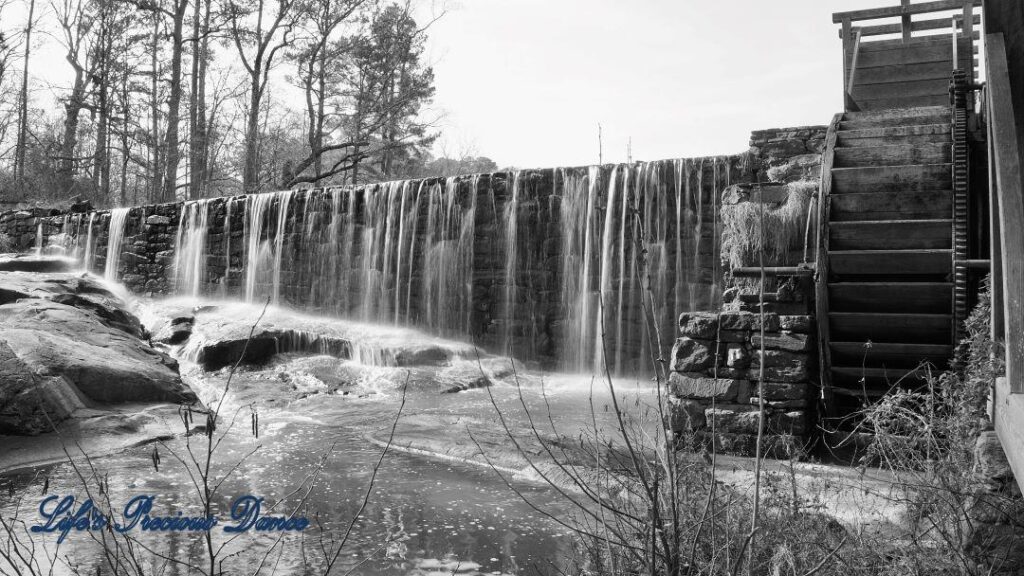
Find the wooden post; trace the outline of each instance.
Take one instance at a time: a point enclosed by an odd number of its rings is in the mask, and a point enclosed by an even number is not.
[[[911,38],[912,34],[912,16],[908,13],[904,13],[901,18],[902,39],[904,43],[908,42]],[[901,0],[901,6],[905,12],[910,7],[910,0]]]
[[[1015,394],[1024,393],[1024,229],[1019,225],[1024,219],[1024,183],[1019,145],[1015,131],[1016,125],[1012,102],[1004,38],[1001,33],[986,34],[989,96],[989,123],[994,156],[989,160],[994,163],[996,178],[996,194],[993,199],[993,206],[998,202],[1002,278],[992,278],[1002,284],[1004,335],[1006,359],[1006,374],[1010,389]]]
[[[852,43],[852,27],[850,17],[845,17],[842,22],[842,28],[841,35],[842,39],[844,91],[844,109],[850,110],[852,99],[851,94],[845,89],[850,78],[850,62]]]

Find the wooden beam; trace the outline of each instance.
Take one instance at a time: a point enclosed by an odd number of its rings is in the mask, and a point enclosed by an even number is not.
[[[912,32],[936,30],[946,30],[949,26],[949,21],[946,17],[936,19],[928,19],[912,22],[910,28]],[[900,34],[902,31],[901,24],[882,24],[880,25],[864,26],[860,28],[862,35],[866,37],[881,35]],[[973,24],[980,25],[981,21],[980,15],[973,17]],[[958,15],[956,17],[958,27],[962,27],[962,16]]]
[[[910,0],[901,0],[901,6],[903,13],[900,26],[902,38],[905,42],[910,40],[913,32],[912,26],[913,24],[911,15],[907,11],[910,6]]]
[[[910,4],[906,7],[902,6],[895,6],[844,12],[832,13],[833,23],[841,23],[845,18],[853,22],[859,21],[903,16],[957,10],[962,10],[966,4],[976,7],[982,7],[982,0],[941,0],[937,1]]]
[[[1006,355],[1006,371],[1010,389],[1015,393],[1024,393],[1024,226],[1024,181],[1021,168],[1021,157],[1018,143],[1004,38],[1001,33],[986,34],[989,107],[989,118],[993,155],[990,161],[994,163],[997,183],[995,199],[998,203],[1002,278],[993,281],[1001,281],[1003,303],[1004,339]]]
[[[993,421],[996,433],[1003,447],[1019,487],[1024,487],[1024,396],[1014,393],[1006,377],[996,378],[992,402]]]
[[[836,416],[836,407],[833,398],[831,382],[831,363],[828,283],[829,279],[829,239],[828,226],[830,215],[830,198],[832,183],[832,168],[834,159],[837,134],[844,115],[840,113],[835,115],[829,126],[822,156],[821,177],[817,201],[817,227],[815,291],[815,311],[818,334],[819,360],[819,375],[823,401],[828,416]]]

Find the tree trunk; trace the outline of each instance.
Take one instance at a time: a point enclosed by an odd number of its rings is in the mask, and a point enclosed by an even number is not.
[[[187,7],[187,0],[179,0],[175,4],[173,23],[171,72],[165,147],[166,175],[165,173],[162,202],[170,202],[176,200],[176,190],[179,153],[179,137],[178,130],[180,114],[180,102],[182,94],[181,74],[183,49],[183,28],[185,15]]]
[[[243,173],[243,189],[246,194],[259,192],[259,126],[261,85],[259,72],[260,68],[254,67],[255,72],[251,74],[251,81],[250,100],[247,117],[245,144],[245,161]]]
[[[65,107],[66,112],[64,126],[64,131],[59,160],[59,178],[62,194],[70,194],[74,187],[74,180],[77,164],[76,159],[77,141],[80,112],[83,106],[85,94],[85,82],[83,70],[76,65],[75,77],[71,92]]]
[[[35,0],[30,0],[25,42],[21,90],[19,102],[18,133],[15,154],[15,177],[18,182],[24,179],[25,159],[27,147],[27,137],[28,77],[30,65],[31,45],[31,37],[33,26]]]
[[[150,173],[151,182],[148,191],[150,203],[155,201],[160,197],[161,169],[161,162],[159,130],[159,123],[160,105],[158,88],[159,70],[158,54],[159,50],[159,15],[153,14],[154,24],[151,49],[151,95],[150,110],[151,114]]]
[[[206,74],[208,42],[206,35],[209,30],[209,22],[211,13],[209,0],[204,1],[201,15],[200,1],[196,0],[193,14],[195,43],[192,66],[192,91],[190,111],[190,121],[189,198],[199,198],[206,195],[207,139],[205,78]]]

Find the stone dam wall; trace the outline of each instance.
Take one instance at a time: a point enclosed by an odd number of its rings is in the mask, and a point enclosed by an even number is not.
[[[35,209],[0,214],[0,229],[17,249],[67,253],[83,260],[90,270],[121,282],[138,294],[199,296],[273,302],[320,314],[332,314],[366,321],[416,326],[441,335],[469,340],[491,351],[506,352],[551,369],[590,371],[606,361],[616,374],[645,372],[659,343],[667,356],[680,314],[719,308],[725,272],[721,259],[721,192],[734,183],[814,177],[825,133],[824,126],[755,131],[746,154],[593,167],[520,170],[445,178],[385,183],[358,188],[313,189],[84,212]],[[664,342],[658,342],[644,316],[657,319]]]

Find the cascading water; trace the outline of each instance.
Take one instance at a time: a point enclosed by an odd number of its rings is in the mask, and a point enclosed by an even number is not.
[[[35,241],[35,252],[37,257],[42,256],[43,250],[44,237],[43,232],[43,223],[41,219],[37,222],[37,227]]]
[[[615,375],[651,372],[651,356],[667,355],[678,313],[712,307],[718,300],[717,197],[729,180],[730,161],[712,158],[553,170],[518,170],[494,174],[382,183],[361,188],[336,188],[274,192],[236,198],[189,201],[182,205],[174,238],[173,290],[180,295],[237,297],[248,302],[270,301],[321,313],[387,325],[413,326],[526,359],[539,359],[545,366],[578,372],[602,372],[606,363]],[[118,209],[111,212],[106,277],[115,277],[128,210]],[[87,225],[80,218],[85,264],[92,265],[96,231],[92,214]]]
[[[116,208],[111,210],[108,232],[107,250],[104,274],[105,280],[117,282],[118,278],[118,270],[127,219],[130,209],[128,208]]]
[[[206,246],[208,230],[210,199],[186,202],[182,207],[175,244],[173,271],[176,293],[198,298],[206,273]]]

